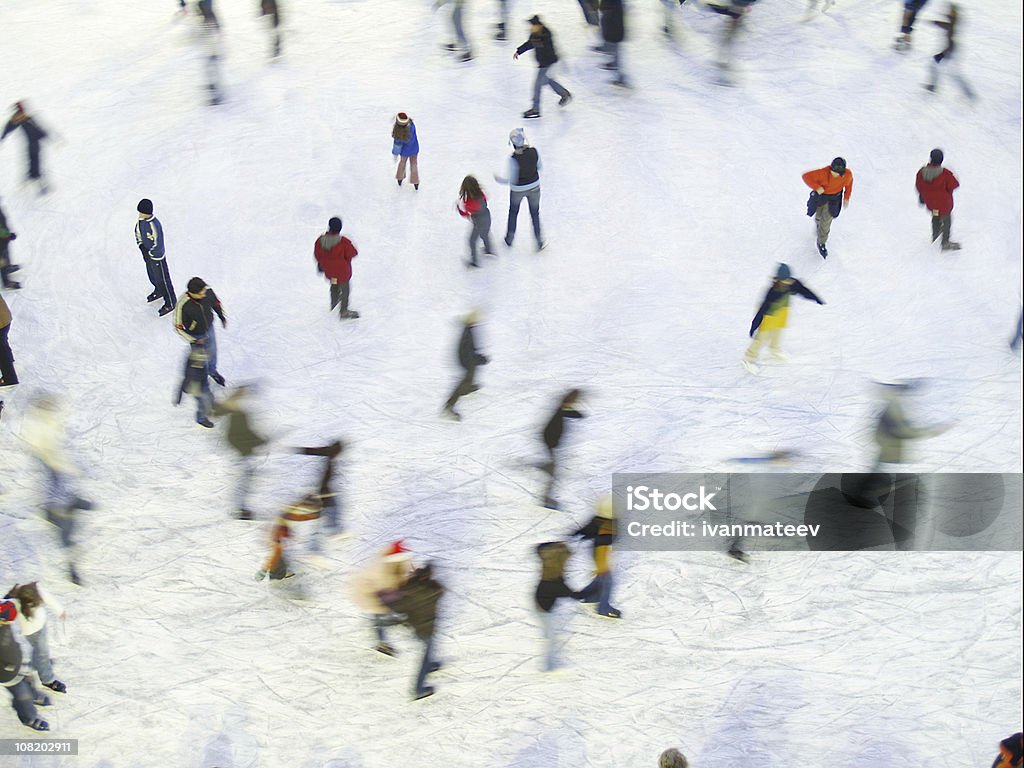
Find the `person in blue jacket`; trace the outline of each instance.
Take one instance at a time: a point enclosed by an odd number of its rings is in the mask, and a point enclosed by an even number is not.
[[[154,289],[147,297],[147,303],[163,299],[163,304],[157,314],[164,316],[174,311],[176,300],[166,262],[163,230],[159,221],[153,214],[153,202],[148,199],[141,199],[137,206],[139,218],[135,228],[136,241],[144,259],[149,279]]]
[[[407,113],[399,112],[396,117],[392,133],[393,143],[392,154],[395,158],[397,163],[396,180],[400,188],[406,176],[406,165],[408,160],[409,168],[409,176],[414,188],[418,190],[420,181],[418,171],[418,161],[419,147],[415,124]]]

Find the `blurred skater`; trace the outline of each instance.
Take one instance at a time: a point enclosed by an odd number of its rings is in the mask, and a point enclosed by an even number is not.
[[[16,584],[4,597],[14,600],[19,612],[19,627],[32,649],[32,664],[42,685],[55,693],[67,693],[67,686],[55,676],[49,649],[48,627],[53,624],[47,620],[50,614],[62,621],[66,618],[66,612],[61,602],[36,582],[22,585]],[[36,704],[46,705],[50,702],[44,694],[36,695]]]
[[[322,507],[320,500],[314,495],[310,494],[296,502],[285,507],[275,520],[271,533],[271,552],[263,567],[254,574],[257,582],[268,578],[272,581],[284,580],[295,575],[286,556],[286,543],[292,536],[291,528],[294,523],[318,519],[321,513]]]
[[[565,425],[565,419],[581,419],[585,415],[575,407],[582,393],[576,388],[570,390],[564,395],[554,413],[546,425],[542,433],[542,439],[548,454],[548,461],[539,466],[549,477],[543,493],[542,503],[546,508],[558,510],[559,506],[553,495],[557,474],[558,459],[557,450],[563,440]]]
[[[187,357],[184,375],[179,388],[175,404],[179,405],[183,395],[187,394],[196,398],[196,423],[205,428],[211,429],[215,426],[209,418],[215,403],[209,383],[209,357],[205,348],[200,344],[193,344]]]
[[[434,8],[438,8],[450,3],[452,7],[451,22],[456,42],[446,44],[444,48],[450,52],[461,52],[460,61],[468,62],[473,59],[471,47],[465,34],[463,17],[467,0],[435,0]]]
[[[621,619],[621,612],[610,604],[613,582],[611,561],[612,547],[616,534],[616,523],[614,517],[612,497],[606,496],[599,500],[596,513],[588,523],[575,531],[572,536],[592,543],[595,568],[595,577],[590,584],[581,591],[582,601],[597,604],[596,611],[599,616],[614,619]]]
[[[522,128],[517,128],[510,132],[509,140],[513,150],[508,163],[507,176],[494,175],[497,181],[509,184],[510,198],[506,235],[503,242],[510,248],[515,238],[519,213],[523,199],[527,201],[535,238],[537,250],[543,250],[547,245],[542,236],[540,218],[540,172],[542,165],[538,151],[528,143]]]
[[[21,283],[13,279],[11,275],[19,270],[19,266],[11,261],[9,244],[17,238],[16,234],[9,230],[7,220],[2,208],[0,206],[0,287],[13,290],[21,288]]]
[[[804,182],[812,191],[807,202],[807,215],[815,218],[817,233],[817,249],[823,259],[829,255],[826,246],[832,223],[848,205],[852,194],[853,180],[852,171],[848,169],[844,157],[835,157],[829,166],[809,171],[801,175]]]
[[[82,584],[76,568],[77,551],[74,539],[79,511],[92,509],[92,503],[80,497],[74,489],[74,479],[80,474],[65,451],[67,439],[64,410],[56,396],[45,394],[38,397],[27,410],[22,426],[21,436],[31,453],[42,467],[44,474],[44,509],[47,521],[59,528],[61,545],[65,552],[70,580],[76,584]]]
[[[917,16],[928,0],[905,0],[900,33],[895,40],[894,49],[900,52],[905,52],[911,49],[913,27]]]
[[[400,188],[406,176],[406,167],[407,161],[409,166],[409,179],[417,191],[420,183],[418,168],[419,143],[415,123],[407,113],[399,112],[396,117],[392,132],[393,145],[392,154],[397,162],[396,177],[397,184]]]
[[[349,309],[350,285],[352,274],[351,262],[359,253],[350,239],[341,234],[343,223],[341,217],[333,217],[329,219],[328,231],[319,236],[314,245],[314,256],[320,272],[330,281],[330,299],[332,311],[340,305],[339,314],[341,319],[359,319],[359,313]]]
[[[958,188],[959,182],[949,169],[943,167],[944,155],[941,149],[932,149],[928,164],[919,169],[915,183],[920,203],[928,208],[931,214],[931,231],[933,243],[941,237],[941,247],[943,251],[955,251],[961,248],[961,243],[950,241],[951,219],[951,212],[954,206],[953,191]]]
[[[509,20],[509,11],[508,6],[511,0],[497,0],[499,7],[499,21],[496,25],[495,39],[500,42],[504,42],[507,38],[507,31]]]
[[[426,684],[427,676],[441,669],[441,665],[434,657],[434,642],[438,603],[444,593],[444,588],[434,577],[431,564],[427,563],[423,567],[416,569],[397,590],[384,590],[379,593],[381,601],[397,613],[405,616],[404,623],[414,630],[417,637],[423,644],[423,654],[414,685],[414,699],[418,700],[433,695],[436,689]]]
[[[536,552],[541,562],[541,576],[534,593],[535,604],[542,628],[544,640],[544,654],[543,671],[552,673],[558,666],[558,656],[559,636],[558,625],[559,619],[555,610],[558,599],[569,598],[580,601],[585,593],[573,591],[565,582],[565,566],[571,555],[569,548],[563,541],[541,543],[537,546]]]
[[[219,386],[225,386],[225,379],[218,371],[218,350],[215,329],[214,314],[220,319],[223,329],[227,324],[226,315],[222,305],[214,290],[198,277],[194,277],[189,280],[186,293],[177,300],[175,307],[174,327],[178,335],[189,343],[190,347],[201,346],[206,351],[209,375]]]
[[[736,39],[743,25],[743,20],[751,9],[756,0],[713,0],[705,3],[706,7],[715,13],[725,16],[727,20],[724,29],[719,49],[719,58],[717,63],[720,71],[720,84],[731,85],[728,74],[732,67],[733,47]]]
[[[12,387],[20,382],[14,364],[14,356],[8,341],[8,336],[12,320],[12,314],[4,298],[0,294],[0,387]]]
[[[903,406],[903,398],[915,388],[914,383],[889,383],[881,385],[883,408],[877,419],[874,436],[878,452],[873,471],[886,471],[906,462],[905,447],[908,441],[941,435],[949,429],[949,425],[935,425],[927,427],[916,427],[911,424]]]
[[[375,555],[371,563],[356,573],[352,581],[351,590],[354,601],[370,618],[376,637],[375,650],[387,656],[397,656],[396,649],[388,642],[385,628],[401,623],[403,619],[381,600],[380,593],[398,590],[413,572],[412,556],[400,539]]]
[[[621,45],[624,39],[625,33],[623,0],[600,0],[600,27],[606,53],[610,56],[610,61],[601,65],[601,69],[612,72],[615,76],[611,83],[620,86],[628,85],[621,66]]]
[[[162,300],[159,316],[165,316],[175,310],[175,296],[167,264],[162,224],[153,214],[154,209],[153,202],[148,199],[141,199],[137,205],[138,219],[135,228],[135,239],[143,257],[149,279],[154,290],[145,298],[149,303]]]
[[[535,15],[529,19],[531,30],[529,39],[518,47],[513,55],[513,59],[518,59],[520,55],[534,49],[538,68],[533,90],[533,100],[531,108],[523,113],[523,118],[537,118],[541,117],[540,108],[541,89],[546,85],[550,86],[560,98],[558,104],[562,108],[572,100],[572,94],[549,75],[550,70],[558,60],[551,32],[542,23],[539,16]]]
[[[959,17],[959,8],[955,3],[950,3],[945,19],[933,20],[934,24],[945,30],[947,39],[945,48],[933,56],[930,71],[930,80],[925,86],[926,90],[934,93],[937,89],[940,77],[940,66],[947,70],[960,87],[965,96],[972,102],[977,96],[963,75],[960,65],[960,58],[954,55],[956,50],[956,28]]]
[[[490,360],[477,351],[474,329],[479,322],[480,316],[478,311],[473,310],[465,317],[463,329],[460,338],[457,354],[459,364],[465,373],[444,405],[443,413],[456,421],[461,420],[461,415],[453,409],[460,398],[477,391],[481,388],[475,383],[475,373],[477,366],[486,365]]]
[[[483,243],[484,253],[488,255],[495,255],[490,239],[491,217],[487,202],[487,198],[475,176],[469,175],[464,178],[460,187],[460,197],[457,209],[461,216],[470,220],[472,225],[469,239],[470,255],[469,266],[478,267],[477,256],[477,239]]]
[[[795,294],[823,305],[825,302],[792,275],[789,266],[781,262],[764,299],[752,322],[749,334],[753,340],[747,350],[743,359],[743,364],[750,372],[755,373],[759,370],[756,364],[762,347],[767,341],[775,359],[784,362],[787,358],[780,346],[781,332],[787,326],[789,300],[791,295]]]
[[[35,117],[28,112],[24,101],[14,103],[13,113],[0,134],[0,141],[17,129],[21,129],[26,139],[28,165],[26,183],[37,185],[39,194],[47,194],[48,186],[41,168],[41,142],[49,137],[47,132],[40,126]]]
[[[239,472],[239,478],[236,493],[235,515],[237,519],[246,520],[254,519],[247,503],[255,468],[255,453],[269,441],[252,428],[247,406],[250,389],[245,386],[239,386],[229,396],[212,407],[212,414],[217,417],[228,416],[226,440],[235,453]]]
[[[270,26],[271,46],[271,58],[278,58],[282,53],[280,3],[276,0],[260,0],[260,15],[268,20]]]
[[[0,600],[0,686],[8,690],[12,698],[11,704],[22,724],[36,731],[49,731],[49,724],[39,717],[34,701],[35,696],[31,682],[32,669],[31,665],[32,649],[21,633],[17,625],[18,611],[13,600]]]
[[[343,451],[344,447],[342,442],[337,440],[327,445],[295,448],[295,452],[303,455],[323,457],[324,461],[317,496],[321,504],[321,516],[323,533],[327,535],[334,535],[342,532],[340,493],[334,488],[334,481],[336,473],[336,461]],[[314,536],[314,551],[319,551],[319,536]]]

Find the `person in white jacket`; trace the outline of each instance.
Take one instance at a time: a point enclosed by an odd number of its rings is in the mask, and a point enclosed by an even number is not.
[[[414,569],[411,555],[401,541],[397,541],[378,554],[368,566],[356,574],[352,584],[352,595],[355,602],[371,619],[378,640],[375,650],[389,656],[396,656],[396,650],[386,641],[385,628],[402,622],[402,617],[393,613],[391,609],[382,602],[379,595],[383,591],[394,591],[407,581]]]
[[[37,398],[27,410],[21,432],[21,437],[31,453],[42,465],[46,479],[44,504],[47,520],[59,528],[61,533],[61,543],[67,554],[70,578],[73,583],[81,584],[74,564],[74,534],[77,510],[88,510],[92,508],[92,504],[78,496],[74,489],[74,479],[80,474],[65,451],[66,434],[65,419],[59,400],[54,396],[46,394]]]
[[[29,679],[32,670],[30,662],[31,656],[31,648],[20,632],[17,624],[18,610],[13,600],[0,600],[0,686],[8,690],[12,697],[12,706],[22,724],[36,731],[49,731],[49,724],[38,716],[34,701],[34,692]]]
[[[14,601],[18,609],[20,630],[32,647],[31,660],[42,685],[56,693],[67,693],[66,685],[55,677],[49,649],[48,628],[48,613],[63,621],[67,615],[63,605],[51,594],[36,582],[22,585],[15,585],[5,597]]]

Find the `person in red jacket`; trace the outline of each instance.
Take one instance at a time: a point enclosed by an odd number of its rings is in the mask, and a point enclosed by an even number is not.
[[[329,221],[328,231],[320,236],[315,243],[314,255],[318,265],[318,271],[326,276],[331,282],[330,293],[332,310],[340,304],[340,319],[359,318],[359,313],[349,309],[350,281],[352,274],[351,262],[358,252],[350,240],[340,234],[342,229],[342,220],[338,217],[332,217]]]
[[[817,227],[817,249],[822,258],[827,258],[828,252],[826,246],[832,222],[848,204],[852,194],[853,174],[848,168],[844,158],[836,157],[829,166],[804,173],[802,179],[812,191],[807,208],[807,216],[814,216]]]
[[[953,208],[953,191],[959,186],[959,182],[949,170],[943,167],[944,153],[939,149],[933,149],[930,154],[930,161],[917,172],[916,185],[920,203],[928,208],[931,213],[932,243],[941,237],[941,246],[943,251],[951,251],[960,250],[961,245],[950,240],[951,220],[951,212]]]
[[[482,240],[485,254],[495,255],[490,239],[491,217],[487,203],[487,199],[477,179],[471,175],[464,178],[460,188],[460,196],[457,210],[461,216],[470,220],[472,224],[469,240],[470,252],[470,259],[467,266],[475,267],[479,266],[477,259],[477,240]]]

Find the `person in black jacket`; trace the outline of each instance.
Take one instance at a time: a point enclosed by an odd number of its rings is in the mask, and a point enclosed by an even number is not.
[[[563,541],[543,543],[537,546],[536,551],[542,565],[542,574],[534,593],[534,599],[542,625],[545,644],[544,663],[543,670],[550,673],[557,668],[557,648],[558,644],[557,617],[554,612],[556,602],[561,598],[583,599],[585,595],[581,592],[574,591],[566,583],[564,577],[565,564],[571,555],[569,548]]]
[[[209,376],[220,386],[225,386],[225,380],[218,370],[214,314],[221,320],[222,327],[226,328],[226,315],[219,299],[213,290],[200,277],[194,277],[189,280],[186,293],[182,295],[175,306],[175,331],[192,346],[200,345],[205,348],[208,358]]]
[[[539,467],[549,476],[544,492],[542,505],[550,509],[558,509],[559,505],[552,495],[555,483],[557,470],[556,449],[560,444],[564,433],[564,422],[566,418],[578,419],[583,418],[583,414],[574,407],[581,394],[580,389],[570,389],[561,400],[557,409],[543,430],[542,437],[549,459]]]
[[[344,449],[343,443],[337,440],[327,445],[310,447],[300,447],[295,449],[295,453],[311,456],[319,456],[325,458],[317,496],[321,503],[321,517],[325,534],[330,535],[340,533],[342,529],[340,510],[340,505],[338,501],[339,493],[335,491],[333,484],[336,470],[335,461]],[[313,538],[313,550],[319,550],[319,539]]]
[[[9,243],[16,239],[17,235],[8,229],[8,224],[2,208],[0,208],[0,283],[4,288],[13,289],[21,289],[21,284],[10,277],[20,266],[11,263],[9,253]]]
[[[534,49],[538,66],[538,71],[534,86],[532,108],[523,113],[523,118],[540,118],[540,96],[542,87],[547,83],[560,97],[559,106],[566,106],[572,98],[571,93],[556,81],[550,78],[548,74],[549,70],[558,60],[551,33],[541,22],[539,16],[535,15],[528,20],[531,26],[531,33],[529,39],[517,48],[513,56],[516,60],[521,54]]]
[[[600,21],[602,37],[605,43],[604,52],[610,56],[611,60],[600,67],[605,70],[614,72],[616,76],[612,83],[621,86],[626,86],[627,82],[621,70],[621,59],[620,50],[621,44],[624,39],[624,9],[622,0],[600,0]]]
[[[780,347],[781,331],[786,327],[790,294],[796,294],[824,306],[825,302],[799,281],[791,276],[790,268],[782,262],[778,268],[772,283],[752,322],[749,334],[753,339],[744,356],[743,364],[750,371],[755,373],[758,369],[756,363],[762,346],[767,341],[776,360],[785,361],[786,357]]]
[[[435,691],[434,687],[426,685],[426,678],[428,674],[438,671],[442,666],[439,662],[432,660],[432,654],[438,603],[444,592],[442,585],[433,578],[432,567],[429,563],[415,571],[405,583],[395,592],[381,592],[380,600],[396,612],[406,616],[405,623],[413,629],[416,635],[424,644],[424,652],[414,687],[414,699],[420,699],[431,696]]]
[[[475,309],[466,316],[458,347],[458,360],[465,373],[446,402],[442,413],[457,421],[461,419],[461,415],[453,409],[461,397],[479,390],[479,386],[474,383],[476,366],[485,365],[489,362],[488,358],[477,351],[474,335],[474,329],[479,322],[479,314]]]
[[[26,138],[28,157],[28,167],[27,180],[38,184],[40,194],[46,194],[48,188],[42,174],[40,156],[42,140],[48,138],[48,134],[27,111],[23,102],[18,101],[14,106],[14,112],[0,135],[0,141],[16,129],[21,128]]]

